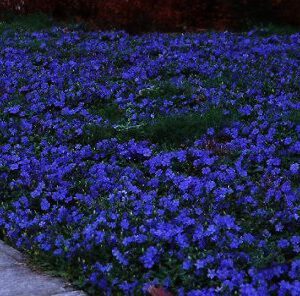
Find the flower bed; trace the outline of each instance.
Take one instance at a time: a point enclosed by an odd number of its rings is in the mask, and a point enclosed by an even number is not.
[[[160,285],[179,295],[267,295],[272,294],[287,295],[300,293],[300,181],[300,102],[300,34],[265,36],[263,31],[242,34],[220,33],[188,34],[153,34],[130,36],[122,32],[85,32],[55,28],[42,32],[32,33],[5,31],[0,38],[0,234],[33,257],[43,260],[82,285],[93,294],[104,292],[108,295],[140,295],[151,285]]]

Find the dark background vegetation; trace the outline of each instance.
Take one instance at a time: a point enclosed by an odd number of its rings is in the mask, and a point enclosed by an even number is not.
[[[7,16],[8,12],[16,14],[30,14],[40,12],[44,13],[58,20],[70,20],[84,22],[96,27],[104,29],[116,28],[135,32],[156,30],[167,31],[180,31],[185,30],[200,31],[204,29],[215,29],[220,30],[229,29],[240,30],[255,24],[262,24],[271,23],[285,25],[296,26],[300,25],[300,0],[41,0],[0,0],[0,10],[2,17]]]

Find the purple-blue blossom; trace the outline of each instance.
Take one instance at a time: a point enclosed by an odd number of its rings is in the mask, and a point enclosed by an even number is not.
[[[270,295],[297,295],[300,288],[299,277],[300,232],[299,227],[300,194],[299,179],[300,127],[294,115],[298,112],[300,65],[299,55],[300,33],[265,36],[259,29],[249,33],[211,32],[196,34],[151,34],[132,36],[124,32],[89,32],[73,29],[52,28],[38,33],[3,33],[0,44],[0,115],[0,226],[4,238],[30,254],[58,262],[74,271],[74,279],[81,279],[96,293],[138,295],[151,284],[165,286],[176,295]],[[154,142],[142,128],[170,115],[196,115],[204,118],[213,109],[221,109],[226,119],[218,125],[210,118],[205,127],[195,126],[204,133],[179,144]],[[32,50],[32,41],[42,45]],[[142,129],[140,138],[134,133]]]

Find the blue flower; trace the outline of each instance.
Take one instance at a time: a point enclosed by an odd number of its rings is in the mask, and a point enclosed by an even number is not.
[[[144,267],[149,269],[153,267],[157,259],[158,253],[159,253],[157,248],[152,246],[150,247],[148,247],[144,253],[144,255],[140,257],[141,262],[143,263]]]
[[[7,112],[9,112],[11,114],[15,114],[19,113],[21,107],[19,106],[21,105],[15,105],[15,106],[7,108]]]
[[[290,170],[292,173],[293,174],[297,174],[299,170],[299,164],[297,163],[293,163],[292,165],[291,163]]]
[[[46,198],[43,198],[41,201],[41,208],[43,211],[47,211],[50,207],[50,204]]]

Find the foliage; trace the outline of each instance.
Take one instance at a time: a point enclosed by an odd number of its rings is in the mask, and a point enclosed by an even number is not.
[[[8,29],[14,31],[19,31],[21,30],[26,31],[30,31],[32,32],[44,29],[46,29],[54,25],[54,24],[49,17],[43,14],[41,14],[35,13],[37,14],[22,16],[18,16],[14,14],[7,14],[3,17],[1,22],[0,25],[0,32],[2,32]]]
[[[155,119],[142,122],[136,125],[120,124],[122,125],[111,126],[91,125],[87,126],[83,134],[78,141],[83,144],[91,144],[107,138],[117,138],[122,141],[126,141],[133,139],[141,141],[144,140],[148,140],[154,143],[169,147],[179,147],[186,144],[191,143],[197,139],[202,135],[205,134],[208,128],[221,129],[219,128],[230,124],[230,121],[234,119],[234,112],[227,116],[223,114],[223,109],[213,107],[203,114],[193,113],[182,114],[167,116],[160,116]]]
[[[300,245],[299,217],[300,203],[300,165],[299,86],[300,80],[299,33],[264,36],[256,30],[241,34],[225,33],[181,34],[148,34],[132,36],[120,31],[86,32],[78,29],[53,27],[42,31],[4,30],[0,37],[0,235],[47,267],[52,266],[58,274],[69,277],[92,294],[123,295],[142,295],[150,287],[158,285],[179,295],[299,295]]]

